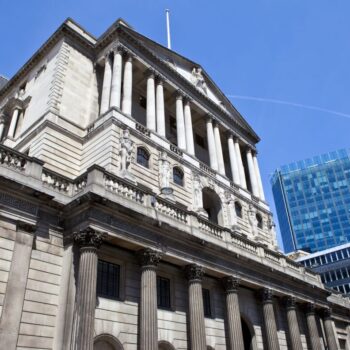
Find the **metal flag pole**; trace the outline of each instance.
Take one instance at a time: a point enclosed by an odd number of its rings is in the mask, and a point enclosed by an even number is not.
[[[169,9],[167,9],[165,10],[166,14],[166,18],[167,32],[167,45],[168,49],[171,49],[171,45],[170,30],[170,22],[169,11],[170,13]]]

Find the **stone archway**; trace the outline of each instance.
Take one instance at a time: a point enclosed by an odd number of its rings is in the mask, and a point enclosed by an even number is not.
[[[207,212],[209,220],[216,224],[223,225],[224,223],[223,221],[222,204],[221,200],[219,196],[215,191],[208,187],[204,187],[202,191],[203,197],[203,207],[206,212]]]
[[[253,327],[242,317],[241,316],[241,321],[243,337],[244,345],[244,350],[254,350],[256,349],[255,342],[255,335]]]
[[[174,346],[170,343],[166,341],[159,341],[158,346],[158,350],[175,350]]]
[[[94,345],[93,348],[95,350],[122,350],[124,349],[121,343],[114,337],[110,335],[106,334],[102,334],[102,335],[97,336],[94,341]]]

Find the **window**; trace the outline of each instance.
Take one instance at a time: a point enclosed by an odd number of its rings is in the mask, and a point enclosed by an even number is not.
[[[169,309],[170,309],[171,305],[170,304],[170,279],[158,276],[157,277],[157,304],[158,308]]]
[[[169,120],[171,132],[173,133],[173,131],[176,131],[177,127],[176,123],[176,119],[174,117],[170,116]]]
[[[120,266],[115,264],[100,260],[98,262],[97,289],[97,296],[112,299],[119,299],[120,279]]]
[[[258,228],[262,229],[263,227],[263,220],[260,214],[256,214],[257,226]]]
[[[210,293],[209,289],[207,289],[203,288],[202,291],[203,298],[204,314],[205,317],[211,317],[211,306],[210,297]]]
[[[145,148],[141,147],[138,147],[137,150],[137,163],[147,168],[149,168],[149,160],[150,156],[148,152]]]
[[[242,205],[238,202],[236,200],[235,205],[235,212],[237,217],[242,218],[243,214],[242,216]]]
[[[205,145],[205,141],[204,137],[201,136],[196,133],[195,134],[195,140],[196,144],[197,144],[204,149],[206,149]]]
[[[184,185],[184,174],[181,168],[177,167],[174,167],[173,170],[173,180],[175,184],[182,186]]]
[[[139,104],[142,108],[146,109],[147,103],[146,97],[145,97],[141,95],[139,97]]]

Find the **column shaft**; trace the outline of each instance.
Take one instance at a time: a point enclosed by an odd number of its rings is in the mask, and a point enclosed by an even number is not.
[[[185,150],[186,150],[186,138],[184,120],[183,97],[179,93],[176,98],[176,115],[177,135],[177,145],[180,149]]]
[[[214,131],[215,145],[217,156],[218,166],[218,170],[221,175],[225,175],[225,166],[224,162],[223,155],[221,140],[220,132],[219,127],[217,123],[215,123],[214,127]]]
[[[0,142],[2,138],[3,137],[4,127],[4,121],[0,119]]]
[[[300,331],[298,323],[296,311],[295,298],[293,297],[288,297],[286,301],[287,317],[288,328],[290,340],[291,348],[291,350],[303,350],[302,344],[301,341]]]
[[[240,181],[240,185],[245,189],[247,188],[245,174],[242,158],[239,143],[237,138],[234,143],[236,152],[236,156],[238,164],[239,173]]]
[[[223,279],[223,281],[226,293],[226,309],[228,325],[228,333],[229,343],[227,349],[232,350],[244,350],[244,345],[242,328],[238,297],[238,286],[239,282],[238,279],[230,276]]]
[[[150,72],[147,74],[149,74],[147,78],[147,101],[146,118],[146,122],[147,128],[153,131],[156,131],[156,109],[155,102],[156,104],[155,97],[155,88],[154,73]]]
[[[313,304],[308,304],[307,307],[306,317],[307,325],[309,336],[311,347],[312,350],[319,350],[321,349],[321,345],[318,331],[316,322],[314,306]]]
[[[187,152],[191,155],[195,155],[194,144],[193,133],[192,120],[190,103],[191,102],[187,101],[185,102],[184,111],[185,128],[186,132],[186,138]]]
[[[261,291],[262,295],[262,300],[263,316],[265,329],[266,341],[268,350],[280,350],[277,333],[277,329],[275,317],[273,305],[273,297],[271,289],[265,289]]]
[[[202,285],[203,267],[193,264],[186,267],[186,271],[187,277],[189,281],[189,287],[188,291],[189,295],[189,311],[190,333],[190,346],[191,350],[206,350],[206,339],[205,330],[204,313],[202,289]]]
[[[139,261],[142,267],[141,278],[140,316],[140,322],[139,326],[140,334],[140,350],[158,350],[158,339],[157,316],[157,291],[156,268],[161,256],[159,252],[149,249],[145,249],[138,252]]]
[[[73,339],[74,339],[73,350],[93,350],[94,328],[94,324],[96,301],[97,266],[98,262],[97,249],[101,246],[104,234],[98,233],[90,228],[74,233],[74,240],[80,245],[80,250],[78,280],[76,304],[76,312]]]
[[[207,131],[207,135],[208,149],[209,155],[210,165],[212,169],[217,171],[218,169],[218,165],[216,149],[215,144],[214,133],[213,129],[212,120],[211,118],[207,118],[206,125]]]
[[[231,170],[233,181],[235,184],[240,185],[240,181],[238,163],[235,148],[234,144],[233,137],[232,135],[229,135],[228,140],[228,145],[230,161]]]
[[[112,70],[111,63],[109,55],[106,55],[105,60],[104,76],[103,81],[102,93],[100,110],[100,114],[104,114],[109,108],[110,102],[111,82],[112,76]]]
[[[254,155],[253,156],[253,160],[255,169],[255,173],[257,178],[258,187],[259,191],[259,198],[263,200],[265,200],[264,192],[262,182],[259,166],[258,161],[256,154]]]
[[[131,115],[132,109],[132,78],[133,74],[132,69],[132,56],[128,54],[124,67],[124,75],[123,90],[122,111],[126,114]]]
[[[13,113],[9,129],[8,134],[8,136],[13,138],[15,133],[15,130],[17,125],[19,114],[19,109],[17,108],[15,108],[13,112]]]
[[[247,154],[247,160],[249,172],[249,176],[252,189],[252,192],[254,196],[259,197],[259,191],[256,174],[255,172],[255,168],[252,156],[252,153],[251,149],[248,149]]]
[[[164,97],[164,95],[163,81],[157,79],[156,94],[156,112],[157,126],[157,130],[158,134],[164,137],[166,136],[165,119]]]
[[[337,342],[336,339],[334,332],[331,315],[330,309],[325,309],[323,313],[324,319],[323,317],[324,326],[328,348],[330,350],[337,350],[338,348]]]
[[[121,100],[122,68],[122,51],[121,49],[117,49],[114,54],[113,71],[112,75],[111,92],[111,97],[110,106],[120,108]]]

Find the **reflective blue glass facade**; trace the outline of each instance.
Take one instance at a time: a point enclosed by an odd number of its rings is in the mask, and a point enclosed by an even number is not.
[[[350,150],[343,149],[301,161],[295,162],[276,170],[271,181],[285,254],[299,249],[311,252],[315,252],[350,242]]]

